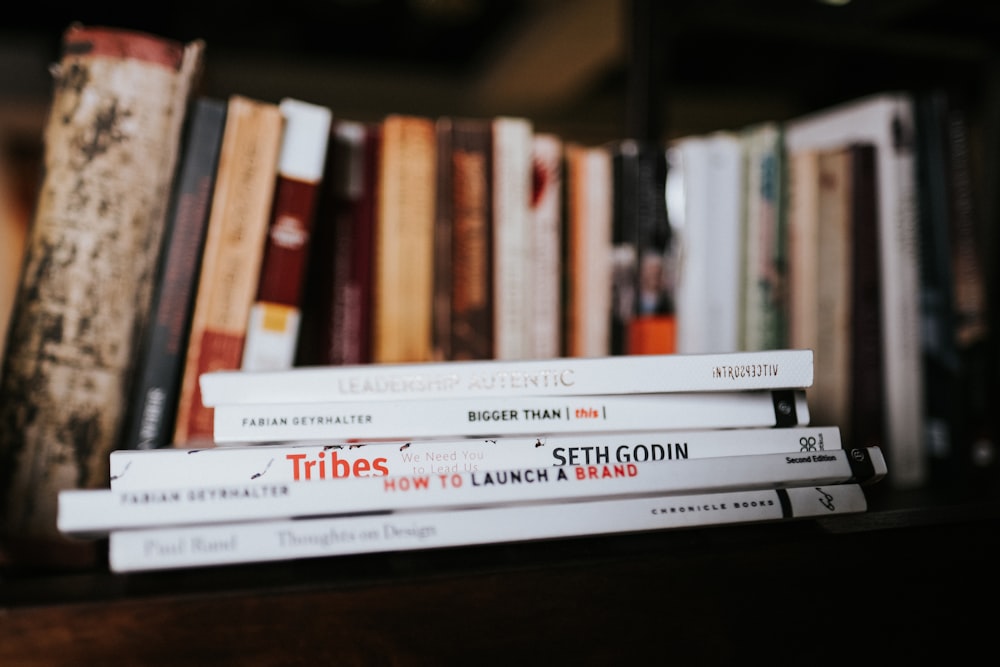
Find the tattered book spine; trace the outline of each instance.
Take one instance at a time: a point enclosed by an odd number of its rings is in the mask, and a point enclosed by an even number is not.
[[[184,119],[191,91],[201,71],[204,43],[181,44],[144,33],[73,25],[64,33],[62,58],[54,70],[54,93],[45,131],[45,166],[10,328],[0,391],[0,492],[3,504],[3,533],[11,545],[56,541],[57,493],[60,489],[103,486],[108,483],[108,457],[121,428],[137,339],[146,322]],[[41,552],[55,560],[57,549]]]

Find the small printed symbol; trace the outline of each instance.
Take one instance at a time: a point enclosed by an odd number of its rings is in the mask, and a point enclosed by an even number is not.
[[[833,496],[819,487],[815,487],[820,496],[818,499],[820,503],[827,509],[831,511],[835,511],[835,506],[833,500]]]
[[[776,406],[777,409],[782,415],[787,416],[792,414],[792,408],[791,404],[786,400],[779,400]]]
[[[256,473],[251,476],[250,480],[256,479],[264,475],[268,471],[272,464],[274,459],[272,457],[268,462],[263,471]]]
[[[120,474],[111,475],[110,480],[113,481],[122,478],[126,473],[131,466],[131,462],[128,462]]]
[[[546,444],[545,443],[541,438],[537,438],[539,439],[536,439],[535,448],[542,447]]]
[[[850,455],[854,461],[859,462],[863,462],[866,457],[866,452],[861,448],[855,448],[851,450]]]

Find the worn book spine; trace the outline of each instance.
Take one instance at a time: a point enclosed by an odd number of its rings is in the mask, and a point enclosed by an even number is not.
[[[138,341],[147,319],[188,103],[201,71],[204,44],[200,41],[184,44],[139,32],[74,24],[63,33],[61,58],[53,69],[54,91],[44,135],[44,172],[29,232],[19,287],[10,319],[0,391],[0,529],[15,561],[36,542],[44,547],[26,556],[36,566],[74,558],[54,527],[58,489],[104,485],[108,476],[107,457],[120,436]]]
[[[279,105],[236,95],[229,97],[226,121],[195,303],[172,444],[179,446],[194,442],[210,442],[212,437],[212,410],[202,402],[198,379],[201,374],[211,370],[240,368],[250,309],[256,295],[276,179],[283,120]]]
[[[299,337],[303,300],[303,290],[319,192],[324,175],[332,114],[330,108],[286,97],[279,104],[284,123],[278,167],[266,243],[262,260],[256,299],[250,310],[242,356],[241,369],[258,370],[288,368],[293,366]]]
[[[816,381],[809,394],[815,423],[835,423],[850,434],[851,357],[853,253],[852,205],[853,167],[850,149],[845,146],[822,151],[818,158],[818,207],[817,240],[819,251],[817,255],[819,280],[816,295]]]
[[[452,360],[485,360],[494,358],[494,254],[492,194],[493,172],[493,138],[490,119],[456,118],[453,125],[451,156],[452,179],[451,200],[453,216],[451,261],[446,268],[451,274],[451,306]]]
[[[586,536],[821,517],[864,512],[868,506],[863,487],[849,483],[713,493],[506,506],[458,511],[449,509],[373,516],[272,521],[114,531],[109,540],[109,565],[114,572],[144,571],[300,559],[350,554],[386,552]]]
[[[475,439],[353,442],[341,441],[327,443],[301,442],[276,445],[227,446],[197,449],[117,450],[111,453],[111,488],[115,490],[154,488],[158,486],[197,486],[218,483],[309,481],[354,477],[377,477],[408,474],[467,472],[510,469],[529,466],[550,466],[642,462],[787,452],[817,452],[843,448],[839,428],[834,426],[801,426],[784,428],[714,429],[691,431],[661,431],[559,435],[546,434]]]
[[[300,440],[387,439],[482,437],[545,433],[579,433],[750,427],[780,427],[810,424],[804,390],[709,392],[632,395],[482,398],[468,398],[386,401],[245,405],[221,405],[214,408],[214,441],[218,443],[287,442]]]
[[[452,293],[454,284],[452,271],[455,210],[453,199],[453,186],[454,171],[452,155],[454,120],[451,116],[441,116],[435,120],[435,132],[436,178],[434,187],[435,197],[433,252],[433,265],[432,356],[432,361],[445,361],[453,358],[452,302]]]
[[[118,446],[129,449],[150,449],[168,446],[172,442],[174,423],[201,260],[226,115],[225,101],[201,96],[193,103],[171,204],[161,266],[154,292],[149,324],[140,350],[126,425]]]
[[[430,361],[433,357],[432,335],[436,160],[435,120],[418,116],[394,114],[382,120],[382,143],[379,170],[374,247],[373,359],[376,364]]]
[[[788,325],[788,337],[789,347],[816,349],[819,334],[817,330],[818,321],[817,302],[819,279],[819,256],[818,227],[820,182],[819,175],[819,154],[823,149],[810,148],[795,151],[787,156],[788,168],[789,225],[788,242],[788,302],[789,306]]]
[[[58,529],[69,536],[100,536],[116,530],[163,526],[346,515],[364,512],[433,509],[470,509],[512,503],[535,503],[574,500],[596,500],[627,496],[673,495],[856,483],[870,486],[885,476],[886,466],[880,448],[858,448],[817,453],[783,453],[654,462],[518,468],[512,470],[391,476],[380,478],[350,478],[308,483],[251,482],[188,487],[161,486],[139,490],[81,489],[62,490],[59,495]]]
[[[515,361],[495,360],[315,367],[262,372],[218,371],[205,373],[201,378],[201,397],[207,407],[225,404],[333,402],[343,400],[394,400],[402,398],[457,398],[477,396],[575,395],[723,391],[762,389],[806,388],[813,384],[813,352],[808,348],[715,354],[576,357]]]

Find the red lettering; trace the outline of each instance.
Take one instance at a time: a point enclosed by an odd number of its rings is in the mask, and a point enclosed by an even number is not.
[[[300,461],[305,458],[305,454],[287,454],[285,459],[292,461],[293,471],[293,479],[297,481],[300,480],[301,471],[299,465]]]

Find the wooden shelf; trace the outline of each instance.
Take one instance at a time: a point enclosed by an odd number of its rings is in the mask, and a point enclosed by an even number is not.
[[[760,525],[688,529],[605,537],[320,559],[271,564],[122,575],[105,572],[7,576],[0,591],[0,664],[379,664],[484,664],[519,662],[610,664],[679,660],[726,665],[750,657],[799,659],[813,652],[822,657],[860,649],[901,662],[933,649],[975,653],[988,646],[989,603],[1000,590],[1000,502],[992,500],[932,507],[878,510],[861,515]]]

